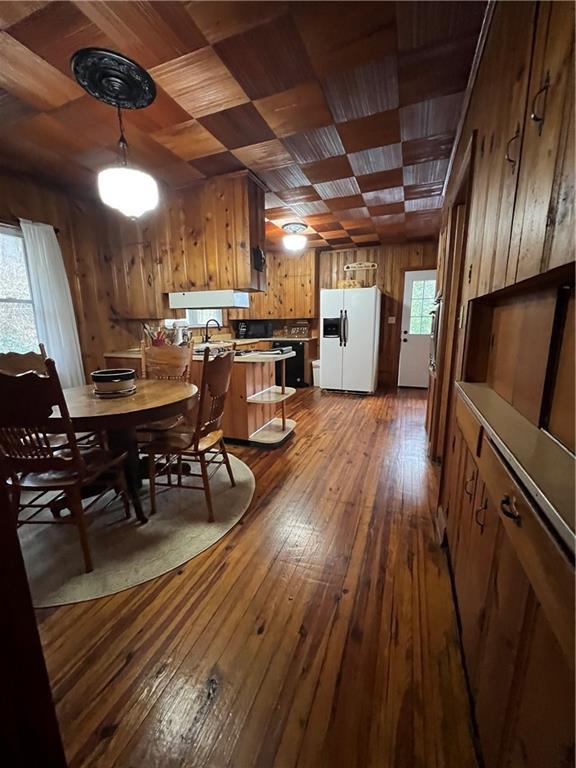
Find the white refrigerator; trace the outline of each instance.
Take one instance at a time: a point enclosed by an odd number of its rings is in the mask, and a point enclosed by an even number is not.
[[[381,293],[377,287],[352,289],[323,289],[321,293],[320,386],[325,389],[372,393],[377,388]]]

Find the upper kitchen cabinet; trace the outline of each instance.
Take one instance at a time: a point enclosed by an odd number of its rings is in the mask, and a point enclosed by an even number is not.
[[[296,319],[313,318],[317,316],[317,256],[312,248],[300,255],[291,255],[278,251],[269,254],[267,262],[267,284],[265,293],[254,293],[250,298],[250,308],[246,310],[229,310],[228,315],[229,319]]]
[[[103,257],[103,268],[109,273],[111,286],[109,290],[112,317],[122,319],[153,319],[174,317],[179,311],[169,310],[167,293],[173,292],[218,289],[236,289],[246,291],[261,291],[266,289],[266,273],[264,219],[264,189],[251,175],[245,173],[211,178],[175,193],[165,192],[156,211],[141,221],[134,221],[112,213],[107,215],[106,246]]]
[[[456,180],[472,136],[476,132],[475,151],[471,170],[470,215],[463,295],[468,298],[487,294],[574,259],[574,74],[573,70],[574,6],[570,3],[500,3],[495,4],[485,47],[464,125],[452,176]],[[457,192],[449,182],[447,200]]]
[[[156,289],[163,293],[185,291],[219,289],[235,289],[247,291],[262,291],[266,286],[264,216],[264,190],[251,174],[242,174],[214,177],[171,196],[144,230],[144,239],[150,238],[156,272]]]
[[[508,268],[507,283],[514,283],[557,265],[574,260],[574,85],[573,58],[574,36],[574,4],[567,2],[540,3],[530,81],[528,106],[524,123],[524,136]],[[564,248],[554,247],[559,241],[565,244]]]
[[[520,4],[503,2],[495,5],[488,39],[478,74],[477,87],[472,99],[463,134],[462,152],[469,142],[473,131],[477,132],[472,172],[471,215],[466,260],[465,290],[470,297],[491,291],[493,282],[496,287],[504,285],[514,204],[519,168],[519,158],[529,82],[530,64],[537,4],[533,2]]]

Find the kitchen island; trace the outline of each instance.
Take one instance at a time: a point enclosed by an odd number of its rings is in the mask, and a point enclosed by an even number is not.
[[[295,356],[294,352],[276,354],[254,351],[236,356],[233,367],[230,388],[224,413],[223,424],[224,435],[228,439],[251,442],[272,447],[283,443],[295,429],[296,421],[286,418],[285,401],[295,393],[294,388],[283,385],[276,385],[276,365],[280,365],[284,370],[285,360]],[[139,349],[131,349],[123,351],[109,352],[104,354],[107,367],[133,367],[141,377],[141,354]],[[192,382],[200,387],[203,356],[198,354],[193,357]],[[221,342],[212,346],[220,348],[226,344]],[[280,413],[275,416],[279,407]]]

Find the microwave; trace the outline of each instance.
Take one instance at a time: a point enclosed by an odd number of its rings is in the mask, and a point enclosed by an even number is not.
[[[248,339],[253,338],[271,338],[273,335],[272,321],[266,320],[243,320],[238,323],[237,331],[238,338],[244,338]]]

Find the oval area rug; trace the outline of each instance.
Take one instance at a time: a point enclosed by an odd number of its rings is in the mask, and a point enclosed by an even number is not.
[[[104,511],[91,513],[88,533],[95,570],[88,574],[84,573],[82,554],[76,525],[27,525],[18,529],[34,606],[40,608],[84,601],[113,594],[155,578],[183,564],[218,541],[239,521],[249,506],[255,489],[255,479],[249,467],[229,453],[236,484],[233,489],[224,467],[220,468],[210,480],[215,517],[215,523],[208,523],[204,492],[196,490],[172,488],[167,490],[157,488],[157,513],[142,527],[136,523],[133,510],[130,520],[124,519],[123,504],[117,500]],[[146,482],[141,494],[145,515],[150,514]]]

